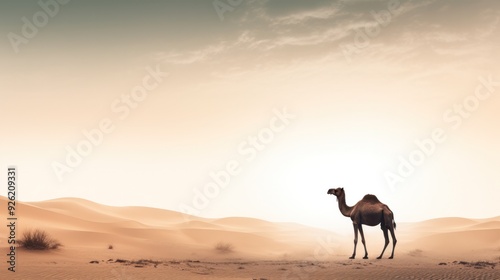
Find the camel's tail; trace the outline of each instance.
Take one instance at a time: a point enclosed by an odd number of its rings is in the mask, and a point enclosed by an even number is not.
[[[394,229],[396,229],[396,221],[395,223],[394,213],[392,214],[393,218],[393,222],[392,220],[393,224]]]
[[[395,228],[396,230],[396,224],[394,216],[394,214],[390,209],[388,206],[386,206],[391,213],[392,221],[394,230]]]

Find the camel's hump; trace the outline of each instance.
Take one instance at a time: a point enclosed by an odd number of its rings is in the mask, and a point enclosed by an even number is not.
[[[378,203],[380,202],[376,196],[374,195],[368,194],[364,196],[363,199],[365,201],[369,201],[374,203]]]

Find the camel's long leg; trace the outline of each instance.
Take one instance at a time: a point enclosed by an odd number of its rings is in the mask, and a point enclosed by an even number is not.
[[[354,223],[353,222],[354,234],[354,250],[352,256],[351,255],[350,259],[354,259],[356,254],[356,249],[358,238],[358,228],[356,224]]]
[[[383,249],[379,257],[377,257],[377,259],[381,259],[389,243],[388,230],[387,228],[383,227],[382,229],[384,234],[385,242],[384,248]]]
[[[389,258],[389,259],[393,259],[394,255],[394,252],[397,241],[394,231],[394,227],[390,227],[389,229],[392,237],[393,243],[393,247],[391,255]]]
[[[365,240],[363,231],[362,226],[363,225],[359,224],[359,231],[361,236],[361,240],[364,247],[365,253],[365,257],[364,255],[363,259],[368,259],[368,254],[367,252]]]

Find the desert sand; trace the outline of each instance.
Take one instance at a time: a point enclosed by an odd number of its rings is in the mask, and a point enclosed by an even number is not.
[[[368,261],[360,258],[362,247],[358,246],[358,259],[348,260],[352,250],[352,233],[343,231],[335,232],[287,223],[273,223],[257,219],[238,217],[215,219],[208,219],[191,216],[172,211],[142,207],[111,207],[76,198],[66,198],[40,202],[18,203],[17,212],[19,217],[17,237],[21,237],[23,232],[30,229],[43,229],[64,246],[48,251],[30,251],[19,248],[15,274],[6,270],[7,234],[5,230],[0,231],[2,263],[1,279],[500,279],[500,216],[487,219],[441,218],[414,223],[398,222],[396,233],[398,238],[395,259],[389,260],[387,250],[384,259],[375,259],[383,246],[383,237],[379,227],[365,227],[369,257]],[[6,197],[0,197],[2,205],[6,205]]]

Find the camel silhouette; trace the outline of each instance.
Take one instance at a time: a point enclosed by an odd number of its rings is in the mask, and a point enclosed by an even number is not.
[[[369,194],[365,195],[362,200],[361,200],[352,207],[346,205],[344,188],[338,188],[334,189],[329,189],[327,194],[336,195],[340,211],[345,217],[350,217],[353,223],[354,233],[354,250],[350,259],[354,259],[356,254],[356,249],[358,238],[358,230],[361,236],[361,239],[365,252],[363,259],[368,259],[368,257],[362,225],[375,226],[381,223],[381,228],[384,234],[385,244],[380,256],[376,259],[381,259],[389,243],[388,231],[390,231],[393,242],[393,246],[392,253],[389,259],[393,259],[394,255],[394,250],[397,242],[394,230],[396,229],[396,225],[393,213],[388,206],[380,202],[376,196]]]

